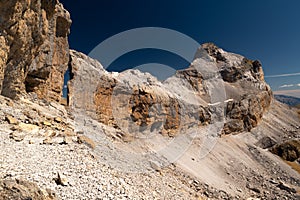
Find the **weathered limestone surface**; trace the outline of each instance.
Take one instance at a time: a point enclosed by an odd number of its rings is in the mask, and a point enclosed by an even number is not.
[[[0,78],[1,94],[11,98],[17,98],[23,95],[27,92],[36,92],[40,98],[51,100],[60,101],[63,82],[63,75],[66,71],[69,60],[69,47],[67,37],[71,23],[70,17],[69,13],[65,10],[58,0],[13,0],[9,1],[0,1]]]
[[[74,76],[69,87],[70,93],[69,98],[72,106],[82,109],[99,122],[109,125],[127,132],[143,132],[147,130],[151,132],[155,131],[172,136],[189,128],[195,128],[218,122],[224,122],[224,127],[222,133],[227,134],[248,131],[257,126],[264,113],[269,107],[272,97],[272,93],[269,86],[265,83],[262,68],[259,61],[250,61],[242,56],[226,52],[212,44],[203,44],[195,55],[195,59],[189,68],[179,71],[172,77],[163,82],[159,82],[156,78],[149,74],[140,72],[136,70],[130,70],[120,73],[110,73],[105,71],[100,63],[80,53],[72,51],[70,67]]]

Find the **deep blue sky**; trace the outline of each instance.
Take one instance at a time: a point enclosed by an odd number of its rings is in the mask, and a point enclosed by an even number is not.
[[[257,59],[262,62],[266,76],[299,73],[300,69],[300,0],[254,0],[250,1],[242,0],[191,0],[187,1],[175,0],[153,0],[149,1],[133,0],[128,1],[120,0],[88,0],[76,2],[69,0],[61,0],[66,9],[70,11],[73,22],[69,39],[71,48],[78,50],[87,54],[100,43],[106,39],[116,34],[126,30],[140,27],[161,27],[173,29],[183,33],[193,38],[200,43],[213,42],[228,51],[241,54],[251,59]],[[300,75],[295,76],[275,77],[265,77],[274,90],[289,89],[300,89]],[[132,59],[121,59],[120,63],[124,66],[128,61],[128,66],[142,63],[144,59],[157,56],[158,51],[145,51],[144,53],[136,52],[138,56],[127,55]],[[166,53],[164,58],[173,58],[173,56]],[[164,64],[171,64],[165,59]],[[174,58],[173,62],[181,62]],[[287,87],[279,87],[285,85]]]

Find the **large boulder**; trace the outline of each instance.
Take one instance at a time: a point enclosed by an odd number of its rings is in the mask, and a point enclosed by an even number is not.
[[[63,76],[67,68],[69,60],[69,47],[67,38],[71,22],[69,13],[65,10],[58,0],[13,0],[9,1],[1,1],[0,5],[0,90],[2,95],[12,98],[17,98],[29,92],[36,92],[40,98],[51,100],[60,101],[63,84]]]

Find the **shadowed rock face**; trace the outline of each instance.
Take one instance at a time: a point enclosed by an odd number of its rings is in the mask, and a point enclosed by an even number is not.
[[[244,131],[249,131],[253,128],[257,126],[264,113],[269,107],[271,102],[272,96],[271,91],[262,91],[257,94],[250,94],[245,96],[240,100],[235,100],[228,102],[226,109],[227,122],[224,127],[224,134],[238,133]]]
[[[0,65],[0,89],[2,95],[12,98],[17,98],[23,95],[27,92],[36,92],[40,98],[51,100],[60,101],[61,94],[63,83],[63,75],[67,68],[69,60],[69,47],[67,39],[71,22],[69,14],[57,0],[33,0],[29,1],[25,0],[14,0],[10,1],[1,1],[0,4]]]
[[[271,152],[281,157],[285,160],[293,162],[294,161],[300,158],[300,140],[291,140],[284,142],[285,143],[275,145],[271,150]]]
[[[120,73],[107,73],[98,62],[72,50],[71,55],[72,61],[70,65],[75,77],[69,86],[71,106],[82,108],[101,123],[118,128],[126,127],[125,132],[143,131],[149,128],[150,132],[157,129],[159,133],[172,136],[189,128],[198,128],[213,123],[218,119],[224,122],[224,127],[222,133],[227,134],[248,131],[257,126],[264,113],[268,108],[272,99],[272,93],[269,86],[265,83],[261,64],[257,61],[251,61],[239,55],[226,52],[212,44],[208,43],[203,45],[196,54],[195,59],[189,68],[179,71],[172,77],[162,83],[148,73],[144,73],[134,70],[130,70]],[[219,85],[211,86],[211,79],[216,76],[220,78],[216,80]],[[217,94],[218,98],[212,98],[212,91],[223,92],[224,96]],[[217,71],[213,72],[210,66],[214,67]]]

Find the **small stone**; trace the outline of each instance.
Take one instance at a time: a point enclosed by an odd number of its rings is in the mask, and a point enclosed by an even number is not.
[[[256,193],[261,193],[260,189],[257,188],[248,184],[245,186],[250,190],[254,191]]]
[[[14,107],[14,103],[12,101],[8,101],[7,103],[6,101],[6,105],[10,107]]]
[[[197,180],[193,180],[193,184],[195,185],[199,185],[201,183]]]
[[[211,196],[209,192],[208,191],[204,191],[204,195],[208,197],[210,197]]]
[[[60,123],[63,121],[62,118],[59,117],[55,117],[54,120],[55,122]]]
[[[264,191],[265,196],[266,195],[269,195],[271,193],[268,191]]]
[[[58,144],[65,145],[72,143],[73,141],[71,137],[63,137],[63,141],[60,143]]]
[[[6,121],[10,124],[14,125],[18,124],[18,120],[15,118],[9,115],[8,114],[5,118]]]
[[[43,125],[48,126],[52,126],[52,123],[48,121],[43,121]]]
[[[84,133],[84,131],[77,131],[76,134],[81,135],[85,134]]]
[[[277,187],[281,189],[282,190],[284,190],[290,193],[297,193],[296,189],[294,188],[292,188],[287,185],[286,185],[282,182],[281,181]]]
[[[278,182],[273,179],[272,180],[271,178],[270,183],[274,184],[278,184]]]
[[[54,191],[48,188],[47,187],[46,191],[48,195],[49,198],[52,199],[56,199],[56,195]]]
[[[54,179],[57,185],[68,186],[68,182],[67,178],[60,173],[58,171],[57,176],[58,177]]]
[[[62,126],[58,125],[52,125],[54,126],[50,126],[54,129],[60,131],[64,131],[64,128]]]
[[[161,172],[161,167],[160,163],[159,163],[155,161],[149,161],[150,165],[154,170],[159,172],[160,170]]]
[[[53,142],[51,138],[49,137],[47,137],[47,138],[43,140],[43,144],[48,144],[49,145],[53,144]]]
[[[52,130],[46,130],[42,135],[46,137],[52,137],[56,136],[56,132]]]
[[[17,142],[18,142],[22,141],[25,137],[26,136],[23,132],[15,131],[10,134],[10,138],[16,141]]]
[[[251,190],[257,193],[258,193],[262,192],[257,188],[253,187],[252,188],[248,188]]]
[[[84,144],[88,146],[93,149],[97,146],[96,145],[94,141],[86,136],[82,135],[80,136],[79,137],[78,135],[77,140],[79,144]]]
[[[38,132],[40,128],[38,126],[31,124],[21,123],[15,128],[18,130],[22,132],[24,132],[32,135],[33,134],[37,133]]]
[[[119,132],[115,135],[122,140],[124,142],[128,143],[133,141],[134,139],[132,135],[127,133],[121,132]]]

